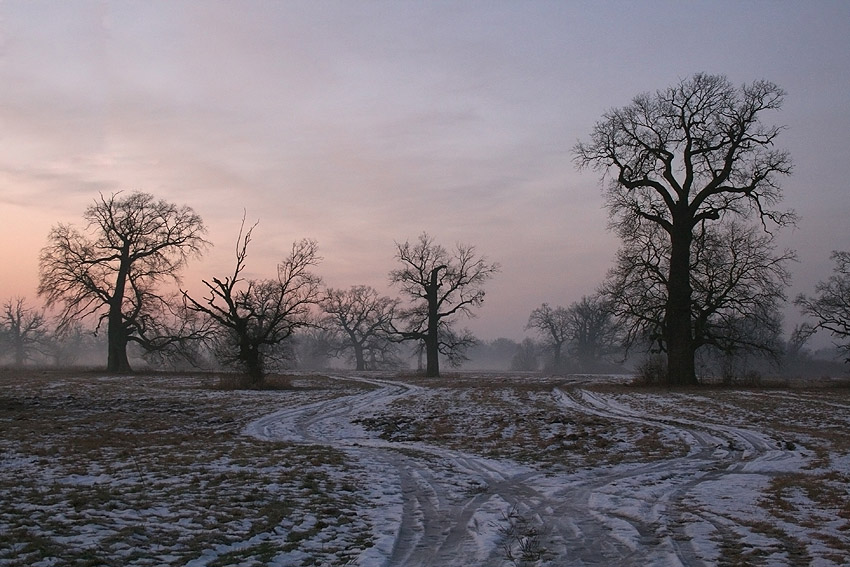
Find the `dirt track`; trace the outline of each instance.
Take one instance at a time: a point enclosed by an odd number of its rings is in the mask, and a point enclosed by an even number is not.
[[[54,372],[0,375],[0,567],[67,565],[158,565],[292,567],[312,565],[413,566],[726,565],[850,565],[850,389],[730,389],[656,390],[530,375],[458,374],[439,381],[382,376],[299,376],[277,391],[219,390],[204,376],[165,375],[120,377]]]
[[[567,414],[583,413],[607,420],[657,428],[687,445],[686,454],[665,459],[593,468],[573,473],[557,473],[420,442],[388,441],[361,426],[362,418],[399,401],[414,402],[428,390],[397,381],[368,379],[377,389],[270,414],[252,423],[246,431],[255,437],[326,445],[346,452],[373,474],[365,484],[379,488],[373,497],[372,518],[385,538],[359,562],[372,565],[379,558],[385,565],[454,566],[517,564],[564,565],[707,565],[732,560],[738,555],[760,558],[772,565],[793,565],[813,561],[796,526],[774,526],[769,534],[753,530],[761,513],[755,504],[774,476],[799,470],[808,465],[813,453],[802,446],[744,427],[639,411],[617,402],[612,396],[576,387],[555,389],[551,393],[557,406]]]

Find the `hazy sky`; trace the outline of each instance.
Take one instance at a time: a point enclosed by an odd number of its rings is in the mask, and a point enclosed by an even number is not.
[[[783,243],[799,250],[791,296],[830,275],[829,251],[850,248],[850,2],[728,2],[428,1],[36,2],[3,1],[0,12],[0,300],[20,294],[36,302],[37,258],[52,224],[81,221],[82,212],[100,192],[139,189],[194,208],[206,221],[214,248],[184,274],[185,285],[197,290],[200,278],[229,272],[242,210],[260,223],[249,253],[249,275],[268,276],[296,238],[318,239],[323,261],[318,271],[334,288],[366,283],[388,293],[387,272],[394,267],[394,241],[414,239],[425,230],[446,246],[464,241],[503,267],[489,286],[485,306],[468,326],[482,338],[522,338],[529,312],[543,302],[566,305],[594,291],[610,266],[618,242],[608,231],[598,174],[575,170],[570,149],[608,109],[628,104],[634,95],[666,87],[697,72],[726,74],[735,85],[768,78],[789,92],[783,110],[766,118],[788,127],[779,144],[791,151],[796,172],[783,183],[786,205],[800,213],[799,227],[784,234]]]

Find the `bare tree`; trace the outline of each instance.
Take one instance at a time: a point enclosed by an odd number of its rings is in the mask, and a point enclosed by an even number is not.
[[[82,323],[76,322],[64,327],[61,331],[55,329],[46,339],[46,353],[52,360],[53,366],[68,366],[76,364],[84,355],[93,352],[93,344],[96,338],[94,332],[85,329]]]
[[[25,298],[18,297],[6,301],[3,305],[2,322],[0,338],[11,355],[14,365],[18,367],[22,366],[45,347],[48,333],[47,324],[43,310],[39,310],[27,306]]]
[[[317,243],[313,240],[303,239],[293,244],[290,254],[277,266],[277,277],[272,279],[245,279],[240,275],[245,268],[248,248],[256,223],[244,232],[244,217],[237,240],[235,267],[232,276],[202,280],[208,291],[208,296],[201,300],[194,299],[185,291],[181,291],[187,307],[208,317],[217,333],[219,355],[224,363],[239,365],[245,369],[251,387],[261,386],[264,380],[266,360],[274,348],[292,335],[294,331],[310,324],[310,309],[319,299],[321,279],[309,270],[319,262]]]
[[[144,192],[135,192],[125,195],[119,192],[108,196],[101,195],[82,215],[88,224],[83,232],[70,225],[60,224],[51,230],[46,247],[41,250],[39,295],[45,297],[48,307],[61,303],[60,328],[80,319],[94,315],[107,324],[108,350],[107,370],[115,372],[127,372],[131,370],[127,354],[128,342],[133,341],[147,348],[156,348],[156,338],[145,332],[153,328],[152,321],[165,302],[159,287],[166,279],[179,284],[179,273],[190,257],[200,255],[208,243],[204,239],[205,227],[200,217],[188,206],[179,207]]]
[[[779,346],[777,340],[781,322],[779,307],[785,298],[784,291],[790,278],[785,265],[796,257],[792,251],[777,252],[772,235],[762,232],[760,227],[734,222],[702,224],[693,238],[689,279],[691,290],[692,356],[703,346],[714,348],[728,355],[737,352],[758,352],[774,356]],[[623,329],[626,346],[647,342],[663,353],[667,348],[665,328],[669,267],[671,260],[671,245],[657,234],[663,229],[652,223],[638,222],[634,227],[631,238],[618,252],[615,264],[601,290],[601,295],[608,300]]]
[[[581,300],[572,304],[566,309],[567,329],[567,335],[571,356],[577,361],[580,372],[589,372],[594,370],[603,358],[617,351],[621,342],[619,330],[614,318],[612,305],[608,299],[597,295],[583,296]]]
[[[325,326],[336,331],[342,335],[340,343],[343,351],[352,351],[357,370],[366,370],[369,362],[375,363],[384,359],[394,345],[389,339],[393,320],[398,301],[386,296],[380,296],[378,292],[370,286],[356,285],[346,290],[329,288],[325,293],[319,304],[326,315],[324,322]]]
[[[518,371],[536,371],[539,365],[538,358],[538,346],[532,338],[525,338],[520,344],[516,346],[516,351],[511,360],[511,370]]]
[[[780,109],[785,91],[769,81],[757,81],[737,89],[723,76],[698,74],[653,95],[640,94],[628,106],[607,112],[595,126],[589,142],[577,144],[574,149],[577,166],[601,170],[610,181],[606,195],[613,225],[625,242],[634,240],[631,231],[637,220],[654,224],[662,230],[658,235],[669,242],[669,259],[665,281],[662,333],[667,352],[669,382],[696,384],[694,356],[698,322],[694,319],[691,273],[694,233],[702,224],[733,216],[745,218],[753,216],[782,225],[793,222],[793,214],[772,209],[782,195],[777,179],[792,172],[788,153],[773,147],[783,128],[762,124],[763,113]]]
[[[801,294],[796,298],[795,302],[802,310],[804,314],[812,317],[817,321],[811,330],[822,329],[828,331],[840,341],[837,346],[849,355],[846,361],[850,362],[850,251],[833,251],[831,257],[835,264],[833,274],[825,281],[819,282],[815,288],[816,296],[810,297]]]
[[[278,360],[285,360],[290,363],[294,362],[297,367],[301,369],[317,370],[327,368],[330,361],[335,355],[339,346],[337,333],[323,327],[320,321],[316,326],[308,326],[294,334],[291,341],[287,341],[276,347]]]
[[[563,306],[551,307],[547,302],[532,311],[525,329],[533,329],[537,331],[546,347],[551,350],[553,357],[553,372],[559,372],[563,370],[562,350],[564,346],[570,338],[570,320],[568,311]]]
[[[404,329],[395,331],[402,340],[415,340],[424,343],[426,355],[426,377],[439,377],[439,355],[443,353],[453,365],[462,362],[464,351],[474,343],[474,338],[466,331],[458,333],[451,326],[459,316],[474,316],[473,309],[482,306],[485,293],[482,285],[500,270],[499,265],[477,256],[474,247],[460,244],[451,252],[436,243],[426,233],[422,233],[416,242],[396,243],[396,258],[402,267],[390,272],[390,279],[413,303],[409,309],[400,312],[400,319],[405,325]]]

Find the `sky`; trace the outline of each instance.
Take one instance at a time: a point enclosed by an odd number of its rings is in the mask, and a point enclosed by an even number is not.
[[[183,273],[184,286],[201,293],[201,278],[228,274],[233,268],[235,243],[243,213],[259,223],[249,250],[247,277],[270,277],[295,239],[317,239],[323,260],[317,270],[328,286],[370,285],[395,297],[386,274],[395,267],[395,242],[413,241],[424,231],[448,248],[463,242],[501,266],[475,319],[463,323],[482,339],[523,338],[529,313],[543,302],[566,306],[595,291],[610,267],[619,241],[608,230],[599,173],[575,169],[572,150],[607,110],[627,105],[636,94],[660,90],[700,72],[725,75],[736,85],[767,78],[788,91],[783,109],[764,120],[787,127],[777,144],[791,152],[795,173],[782,181],[786,205],[801,216],[796,228],[781,233],[781,244],[798,250],[789,296],[809,292],[831,273],[830,250],[850,250],[850,26],[850,3],[842,1],[639,1],[253,1],[47,2],[3,0],[0,11],[0,300],[20,295],[37,304],[38,256],[52,225],[82,222],[82,213],[101,193],[140,190],[193,209],[204,218],[213,247]]]

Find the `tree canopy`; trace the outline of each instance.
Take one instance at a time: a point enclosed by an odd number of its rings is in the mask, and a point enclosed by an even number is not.
[[[704,224],[735,218],[757,217],[765,224],[785,225],[794,221],[793,213],[775,208],[781,198],[780,179],[791,173],[792,165],[787,152],[775,146],[783,127],[762,123],[763,114],[781,109],[785,92],[772,82],[761,80],[736,88],[725,76],[697,74],[664,90],[636,96],[630,105],[606,112],[594,127],[588,142],[580,142],[574,148],[576,164],[581,168],[589,167],[602,172],[607,184],[606,197],[613,227],[626,243],[633,241],[636,227],[648,223],[660,229],[656,236],[669,242],[669,258],[663,293],[663,324],[661,330],[668,358],[668,381],[675,383],[696,384],[694,357],[698,347],[691,281],[692,257],[695,232]]]
[[[208,244],[204,237],[206,229],[201,218],[189,206],[178,206],[147,193],[137,191],[129,193],[118,192],[107,196],[102,195],[82,214],[87,226],[82,230],[68,224],[59,224],[50,231],[47,246],[42,249],[40,259],[40,278],[38,292],[45,299],[48,307],[61,304],[60,329],[84,317],[97,316],[100,325],[106,321],[108,341],[107,369],[116,372],[126,372],[131,370],[127,353],[127,342],[135,342],[152,351],[171,339],[170,333],[162,333],[169,311],[161,285],[166,279],[179,283],[179,274],[190,258],[201,254]]]
[[[439,376],[439,355],[443,354],[452,362],[461,362],[464,350],[474,343],[472,335],[465,331],[457,332],[452,325],[461,316],[470,317],[475,315],[473,309],[483,305],[485,293],[483,284],[501,269],[497,263],[491,263],[484,257],[478,256],[473,246],[458,244],[451,252],[438,244],[426,233],[422,233],[416,242],[396,243],[396,259],[402,266],[390,272],[390,279],[412,303],[398,314],[404,328],[395,330],[402,340],[415,340],[424,343],[426,354],[426,376],[433,377]]]
[[[814,318],[815,322],[812,330],[822,329],[831,333],[838,341],[838,347],[848,355],[847,361],[850,362],[850,251],[833,251],[831,256],[835,264],[833,273],[827,280],[819,282],[816,286],[814,296],[810,297],[801,294],[796,300],[797,305],[801,307],[804,314]]]

